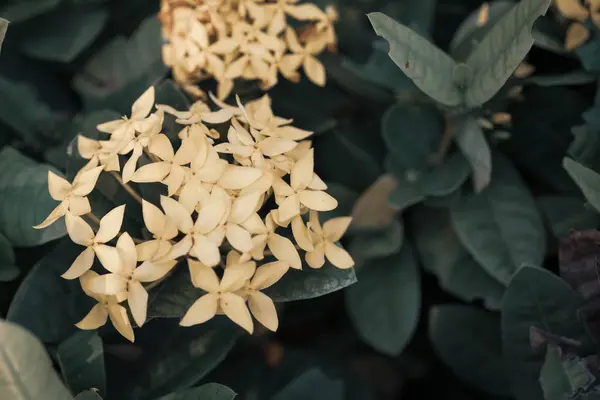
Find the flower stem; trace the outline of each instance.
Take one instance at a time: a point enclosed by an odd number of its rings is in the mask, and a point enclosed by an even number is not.
[[[116,172],[112,171],[110,173],[129,194],[140,204],[142,204],[142,197],[128,184],[124,182],[123,181],[121,177],[116,173]]]

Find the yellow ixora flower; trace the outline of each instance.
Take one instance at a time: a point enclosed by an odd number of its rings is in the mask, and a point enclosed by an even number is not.
[[[41,229],[50,225],[66,214],[69,213],[77,216],[87,214],[91,211],[91,206],[87,197],[94,188],[101,172],[103,170],[103,166],[92,166],[88,164],[87,170],[85,166],[75,177],[72,183],[48,170],[48,181],[49,193],[54,200],[60,201],[60,203],[43,222],[32,228]]]
[[[335,242],[339,241],[352,221],[352,217],[340,217],[331,219],[327,221],[321,226],[317,212],[311,210],[310,215],[310,228],[314,250],[306,252],[306,260],[309,266],[316,269],[321,268],[325,262],[325,257],[335,266],[342,269],[350,268],[354,265],[354,261],[348,252],[344,249],[336,245]]]
[[[125,116],[121,119],[102,123],[96,127],[100,132],[109,133],[118,140],[125,140],[134,136],[135,132],[143,132],[149,129],[151,125],[157,122],[149,115],[154,105],[155,94],[155,90],[152,85],[133,104],[130,117]]]

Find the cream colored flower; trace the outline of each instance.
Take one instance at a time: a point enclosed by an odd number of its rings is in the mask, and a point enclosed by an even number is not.
[[[137,255],[135,243],[127,233],[123,233],[118,240],[116,247],[118,251],[114,261],[102,265],[111,273],[97,276],[89,281],[89,289],[93,292],[105,295],[117,295],[126,297],[134,319],[137,325],[141,327],[146,320],[148,299],[148,294],[142,283],[157,281],[164,276],[175,266],[176,262],[171,260],[158,262],[146,261],[137,267]]]
[[[271,286],[280,280],[289,269],[289,265],[284,261],[277,261],[265,264],[257,268],[253,278],[246,285],[242,291],[245,298],[247,298],[249,309],[253,316],[264,326],[273,332],[277,330],[278,326],[278,318],[275,306],[271,298],[260,291]]]
[[[74,215],[83,215],[91,212],[91,206],[87,197],[94,188],[100,174],[103,169],[103,166],[93,167],[89,164],[88,170],[84,167],[75,177],[72,183],[48,170],[48,179],[49,193],[53,199],[61,202],[42,223],[32,228],[39,229],[44,228],[52,224],[68,212]]]
[[[276,179],[273,183],[273,187],[276,197],[276,201],[279,206],[278,211],[278,220],[285,224],[301,212],[300,205],[304,206],[311,210],[322,211],[330,211],[337,207],[337,200],[324,191],[327,187],[324,183],[314,172],[314,150],[310,149],[293,167],[290,176],[290,186],[281,179]]]
[[[213,112],[203,101],[196,101],[188,111],[178,111],[172,107],[167,105],[157,105],[157,109],[161,110],[176,117],[176,122],[183,125],[203,123],[216,124],[224,123],[231,119],[233,115],[230,110],[224,109]]]
[[[123,117],[122,119],[111,121],[98,125],[97,128],[100,132],[109,133],[117,139],[120,140],[125,140],[128,138],[133,138],[135,132],[143,132],[149,129],[147,125],[155,123],[152,119],[148,117],[154,105],[155,91],[154,87],[151,86],[135,101],[132,107],[130,117]]]
[[[279,67],[282,74],[291,81],[296,82],[299,80],[298,69],[302,66],[305,73],[312,82],[319,86],[324,86],[326,81],[326,75],[324,66],[314,55],[321,53],[326,45],[326,41],[313,41],[309,42],[304,46],[301,45],[294,30],[289,27],[286,31],[286,39],[292,54],[287,54],[282,57],[279,63]]]
[[[194,140],[183,140],[176,154],[168,137],[163,134],[159,134],[150,138],[148,146],[149,152],[159,157],[162,161],[151,163],[143,166],[136,170],[131,177],[132,182],[141,183],[161,182],[167,186],[169,196],[174,195],[184,182],[186,171],[184,166],[190,163],[196,155],[196,148]]]
[[[219,279],[214,269],[194,260],[189,260],[190,275],[194,286],[208,292],[195,301],[183,317],[180,323],[181,326],[190,326],[200,324],[213,318],[220,309],[227,317],[250,333],[253,333],[253,322],[243,297],[236,293],[242,288],[255,272],[256,266],[254,262],[248,262],[230,265],[226,266],[222,279]]]
[[[352,221],[352,217],[340,217],[331,219],[325,222],[322,228],[316,211],[310,211],[310,227],[314,250],[306,252],[306,260],[309,266],[316,269],[321,268],[325,262],[325,257],[335,266],[341,269],[351,268],[355,263],[349,253],[341,247],[337,246],[335,242],[339,241]]]
[[[78,153],[85,159],[89,160],[103,166],[105,171],[120,171],[120,165],[117,151],[107,150],[105,145],[103,145],[103,141],[96,140],[88,138],[82,135],[78,135],[77,140]]]
[[[104,325],[109,317],[112,324],[120,334],[131,342],[134,342],[134,333],[126,309],[119,303],[125,300],[125,296],[122,294],[108,296],[96,293],[90,290],[90,282],[99,276],[96,272],[90,270],[83,274],[80,278],[81,287],[88,296],[93,298],[98,302],[81,321],[75,324],[79,329],[86,330],[94,330]]]
[[[149,232],[153,235],[153,239],[141,243],[136,246],[137,256],[137,261],[144,261],[154,259],[160,259],[166,256],[172,248],[171,241],[177,236],[178,232],[177,228],[173,222],[157,207],[146,200],[142,200],[142,212],[145,225]]]
[[[114,261],[116,249],[106,245],[119,234],[123,220],[125,209],[125,205],[121,205],[108,212],[100,221],[98,232],[95,235],[92,229],[81,217],[70,214],[66,215],[65,219],[67,231],[71,239],[74,243],[87,247],[75,260],[69,269],[61,276],[65,279],[75,279],[82,275],[92,267],[95,256],[97,255],[99,260],[103,265]]]
[[[250,231],[258,233],[252,240],[254,245],[250,253],[251,257],[257,260],[262,260],[267,246],[275,258],[281,261],[285,261],[290,267],[298,270],[302,269],[302,262],[295,246],[291,240],[276,233],[277,225],[274,220],[272,211],[267,216],[261,227],[256,219],[247,220],[242,225]]]

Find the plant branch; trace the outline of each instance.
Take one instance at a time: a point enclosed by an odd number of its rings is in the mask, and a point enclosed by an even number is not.
[[[112,171],[110,173],[129,194],[140,204],[142,204],[142,199],[140,195],[128,184],[124,182],[123,181],[121,177],[116,173],[116,172]]]

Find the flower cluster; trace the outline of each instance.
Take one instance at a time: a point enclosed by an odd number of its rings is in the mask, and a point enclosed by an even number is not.
[[[70,239],[85,248],[62,277],[66,279],[79,278],[83,291],[99,302],[77,326],[82,329],[96,329],[109,319],[123,336],[133,342],[134,334],[126,308],[120,304],[126,301],[136,324],[141,327],[146,321],[149,288],[167,277],[181,259],[187,259],[191,283],[207,292],[195,302],[183,317],[180,324],[186,326],[203,323],[221,312],[248,331],[254,331],[251,315],[268,329],[277,330],[278,318],[273,301],[261,291],[277,282],[290,269],[302,269],[301,252],[310,268],[322,268],[326,259],[338,268],[351,268],[354,263],[350,255],[337,244],[351,222],[351,217],[332,218],[321,224],[318,213],[335,209],[338,202],[325,191],[328,186],[314,173],[314,154],[309,137],[311,132],[293,127],[290,120],[272,114],[270,98],[266,95],[243,106],[238,97],[236,107],[226,104],[211,96],[220,109],[212,112],[206,103],[198,101],[188,110],[180,111],[165,105],[154,105],[154,88],[150,87],[134,104],[130,116],[98,125],[97,129],[110,136],[105,141],[78,136],[78,151],[88,161],[71,183],[49,171],[48,178],[50,195],[60,203],[37,228],[45,227],[64,217]],[[124,205],[117,206],[100,219],[93,214],[88,197],[102,172],[114,176],[141,204],[143,221],[152,238],[148,240],[133,238],[121,229],[126,210]],[[163,184],[167,187],[158,204],[142,199],[127,182]],[[174,150],[171,139],[161,131],[166,114],[171,114],[182,127],[178,135],[179,148]],[[228,126],[225,140],[220,140],[220,133],[211,126]],[[101,275],[91,269],[96,258],[106,271]],[[286,236],[283,228],[288,228],[291,234]]]
[[[298,82],[300,78],[299,70],[303,69],[307,77],[317,85],[324,86],[326,79],[324,66],[315,56],[336,46],[337,41],[333,25],[338,15],[332,6],[323,11],[312,3],[297,4],[298,0],[200,0],[196,1],[162,0],[159,16],[163,29],[163,36],[166,42],[163,46],[163,61],[172,69],[174,78],[191,93],[201,97],[203,93],[193,84],[201,79],[214,78],[218,83],[217,96],[221,99],[226,98],[233,88],[233,81],[237,78],[248,80],[259,80],[263,89],[272,88],[277,82],[279,72],[289,81]],[[288,17],[303,24],[297,31],[288,24]]]

